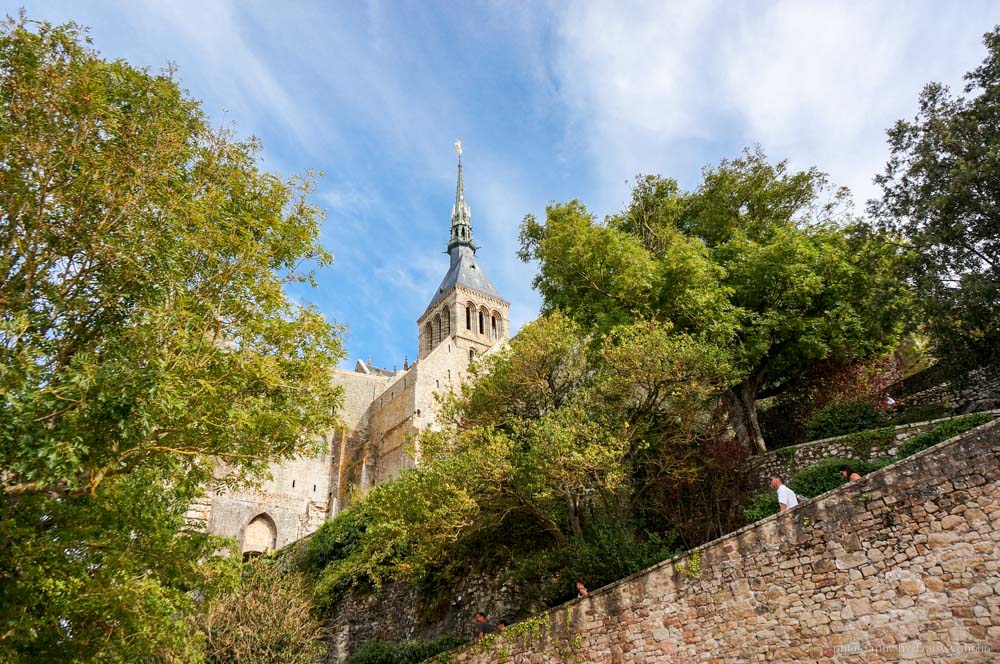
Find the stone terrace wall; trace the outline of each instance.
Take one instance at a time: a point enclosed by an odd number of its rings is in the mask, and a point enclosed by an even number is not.
[[[884,436],[858,436],[854,434],[824,439],[778,449],[761,456],[751,457],[744,465],[750,484],[762,491],[768,490],[770,478],[777,475],[786,480],[796,472],[827,458],[839,458],[869,461],[890,459],[895,455],[900,443],[906,439],[930,429],[936,424],[954,418],[944,418],[936,420],[897,426],[893,434]],[[1000,416],[1000,410],[990,412]]]
[[[511,664],[550,662],[836,661],[841,662],[897,661],[990,662],[1000,658],[1000,422],[992,422],[806,503],[573,601],[508,629],[507,635],[449,654],[456,663],[507,661]]]
[[[387,582],[379,591],[369,594],[360,593],[343,597],[330,608],[325,625],[329,647],[325,661],[329,664],[342,661],[367,641],[400,641],[406,639],[429,639],[444,635],[463,635],[471,638],[476,628],[474,616],[477,611],[483,611],[493,620],[511,620],[518,616],[527,614],[523,600],[508,586],[500,585],[497,580],[481,575],[472,575],[461,580],[451,597],[440,610],[431,614],[422,609],[427,603],[414,586],[395,582]]]
[[[898,399],[895,408],[898,410],[914,404],[948,404],[961,414],[1000,407],[1000,367],[984,367],[971,372],[966,380],[959,383],[945,382],[911,394],[907,394]]]

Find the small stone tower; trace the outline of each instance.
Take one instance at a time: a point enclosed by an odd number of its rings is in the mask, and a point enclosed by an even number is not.
[[[456,347],[473,359],[509,335],[509,303],[500,296],[476,259],[477,247],[473,238],[470,209],[465,199],[462,160],[461,141],[455,143],[458,154],[458,172],[455,201],[451,215],[451,231],[446,253],[450,255],[450,267],[428,306],[417,322],[418,332],[419,359],[424,359],[445,339],[451,338]]]

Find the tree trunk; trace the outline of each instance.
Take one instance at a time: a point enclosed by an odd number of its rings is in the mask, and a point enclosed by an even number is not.
[[[580,509],[579,498],[575,496],[567,496],[567,505],[571,531],[574,536],[582,536],[582,530],[580,516]]]
[[[766,448],[756,411],[756,395],[759,388],[757,379],[751,376],[729,390],[726,395],[727,408],[729,412],[730,423],[738,440],[762,454],[766,453]]]

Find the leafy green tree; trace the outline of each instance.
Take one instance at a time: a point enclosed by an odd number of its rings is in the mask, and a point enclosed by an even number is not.
[[[23,17],[5,20],[0,29],[0,471],[3,496],[0,535],[0,659],[136,661],[143,651],[192,662],[197,644],[190,630],[178,626],[191,607],[192,590],[210,586],[211,571],[203,556],[219,544],[181,527],[184,508],[214,474],[228,484],[254,477],[271,461],[291,457],[312,444],[306,434],[332,426],[339,393],[330,384],[330,371],[342,353],[338,334],[315,309],[296,306],[284,294],[285,283],[312,279],[301,264],[327,264],[332,258],[317,244],[319,211],[306,201],[311,182],[261,172],[256,163],[259,145],[210,128],[197,103],[185,95],[170,71],[158,75],[98,56],[75,25],[34,24]]]
[[[578,202],[549,206],[544,224],[529,215],[521,226],[521,258],[540,263],[534,286],[542,293],[544,311],[562,310],[598,337],[623,322],[647,319],[668,322],[702,342],[727,350],[738,374],[725,396],[740,439],[762,452],[766,448],[756,416],[756,400],[788,390],[809,366],[821,360],[849,361],[886,353],[899,337],[907,293],[892,273],[896,253],[890,244],[857,224],[838,224],[848,202],[845,190],[830,192],[825,176],[814,170],[790,173],[785,162],[771,165],[759,151],[748,151],[741,157],[705,170],[703,183],[695,192],[682,193],[674,181],[651,176],[638,179],[628,208],[600,223]]]
[[[556,311],[528,324],[505,348],[484,357],[471,368],[472,380],[465,382],[460,393],[445,398],[440,432],[425,432],[421,439],[421,465],[403,473],[395,482],[376,487],[360,504],[323,527],[311,543],[308,558],[313,569],[325,564],[318,592],[321,599],[358,582],[382,583],[386,579],[418,579],[433,571],[469,563],[470,554],[482,562],[482,549],[526,553],[557,550],[570,554],[589,548],[575,547],[604,522],[618,524],[616,533],[631,532],[634,493],[656,480],[691,476],[691,449],[705,425],[703,412],[729,373],[725,357],[717,350],[656,321],[615,328],[594,348],[578,323]]]
[[[217,590],[230,585],[238,569],[239,558],[215,555],[219,550],[234,554],[228,542],[185,527],[184,514],[198,488],[178,482],[161,468],[136,468],[132,473],[109,479],[96,495],[54,500],[42,495],[30,495],[6,504],[0,531],[0,660],[7,662],[133,662],[137,661],[194,662],[202,661],[202,638],[184,618],[198,611],[198,598],[211,599]]]
[[[909,248],[908,275],[916,289],[935,343],[935,352],[959,370],[1000,362],[1000,26],[983,36],[988,53],[982,64],[966,75],[965,97],[954,96],[946,86],[934,82],[926,86],[920,96],[918,115],[911,121],[900,120],[888,133],[891,156],[884,173],[876,178],[884,193],[881,201],[872,201],[872,210],[887,228],[903,236]]]
[[[581,325],[556,310],[525,327],[506,349],[489,357],[472,369],[472,378],[446,406],[447,417],[454,423],[454,430],[444,429],[445,448],[427,447],[428,458],[445,457],[468,465],[462,476],[488,480],[475,491],[489,497],[489,502],[500,515],[519,510],[530,516],[559,543],[582,533],[584,516],[596,504],[602,511],[617,510],[616,515],[625,516],[633,487],[634,461],[652,447],[663,472],[682,472],[674,452],[695,439],[704,422],[701,415],[714,390],[728,375],[724,356],[687,335],[673,333],[669,324],[646,322],[615,328],[593,350]]]
[[[379,587],[387,580],[419,580],[431,570],[446,565],[456,542],[474,528],[480,507],[468,489],[468,479],[453,475],[454,467],[449,464],[423,464],[419,469],[404,472],[395,481],[378,485],[360,502],[323,525],[312,538],[306,552],[306,569],[320,575],[314,592],[318,603],[322,606],[336,598],[337,594],[359,585]]]

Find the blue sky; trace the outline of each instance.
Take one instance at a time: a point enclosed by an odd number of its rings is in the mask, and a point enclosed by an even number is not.
[[[1000,21],[1000,2],[977,2],[611,2],[267,2],[263,0],[0,2],[4,14],[24,7],[31,18],[88,25],[96,48],[106,56],[157,69],[169,61],[177,65],[179,79],[217,124],[228,123],[263,140],[265,168],[288,174],[323,171],[314,201],[327,210],[321,241],[335,256],[336,265],[317,274],[318,288],[292,292],[348,328],[345,366],[370,355],[376,364],[390,368],[416,356],[416,322],[448,267],[445,246],[455,179],[454,139],[463,141],[466,187],[481,264],[510,305],[513,329],[537,316],[539,299],[530,286],[535,269],[516,260],[518,226],[525,213],[543,216],[546,203],[580,198],[599,217],[620,209],[629,194],[627,182],[638,173],[661,173],[694,188],[702,168],[758,142],[772,158],[787,158],[796,167],[818,166],[862,201],[877,194],[871,180],[886,160],[885,129],[897,119],[914,115],[919,89],[931,79],[959,87],[962,74],[983,60],[982,34]]]

